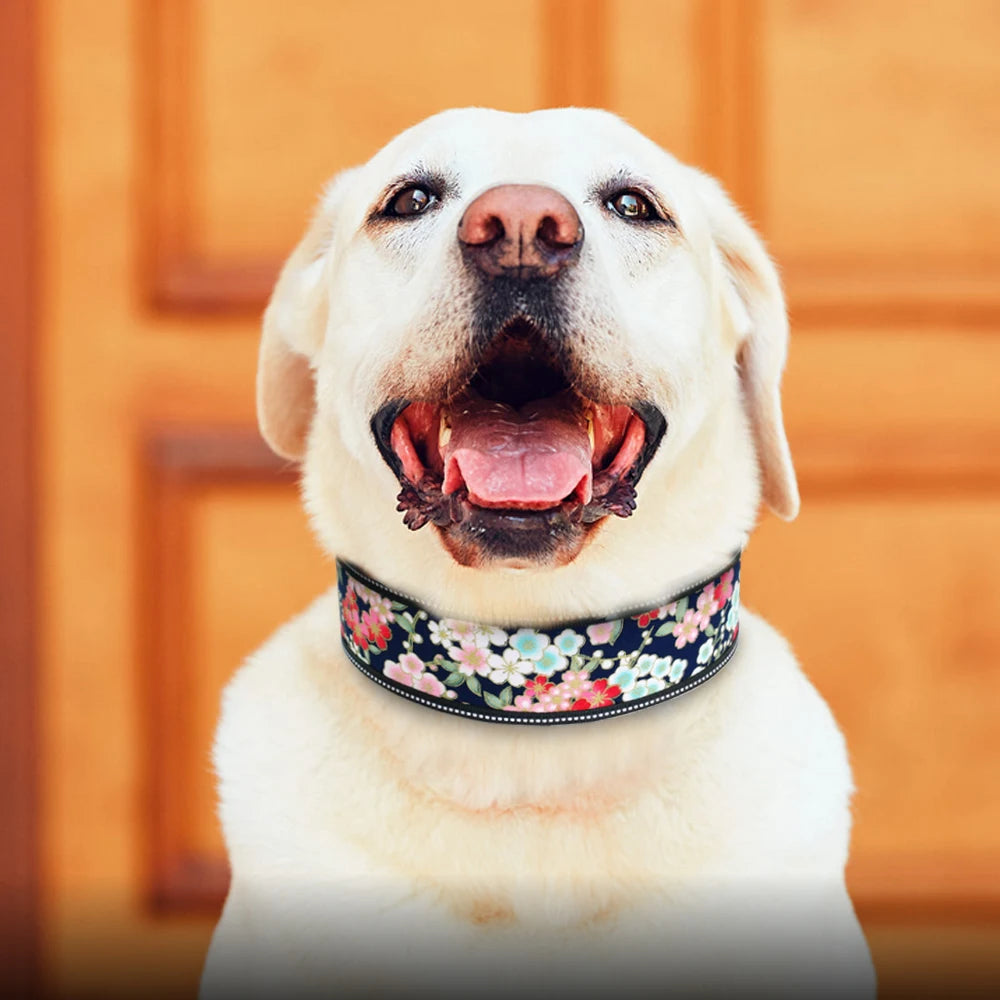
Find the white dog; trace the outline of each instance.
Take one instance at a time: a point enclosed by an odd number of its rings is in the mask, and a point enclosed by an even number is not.
[[[337,587],[272,636],[227,688],[214,754],[233,882],[205,967],[203,996],[470,995],[871,996],[871,959],[844,885],[852,779],[839,729],[779,634],[739,605],[738,562],[762,501],[789,520],[800,503],[778,402],[788,331],[778,277],[760,242],[717,185],[604,111],[565,109],[519,114],[469,109],[444,112],[412,128],[328,186],[310,229],[284,268],[265,316],[257,389],[261,431],[278,454],[302,460],[304,500],[325,549],[341,561]]]

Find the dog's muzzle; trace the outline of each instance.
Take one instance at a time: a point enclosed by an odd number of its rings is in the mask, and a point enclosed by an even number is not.
[[[562,195],[551,189],[525,185],[504,185],[485,192],[469,205],[458,227],[457,240],[478,289],[466,357],[458,359],[439,391],[419,398],[397,398],[384,403],[370,420],[376,444],[402,485],[397,504],[407,526],[415,531],[430,522],[444,531],[452,553],[466,565],[481,565],[485,557],[540,563],[567,562],[580,551],[587,528],[610,514],[627,518],[636,507],[636,484],[663,436],[667,421],[656,406],[644,400],[595,398],[581,391],[580,385],[600,382],[599,373],[581,371],[561,307],[566,275],[579,256],[584,234],[577,212]]]

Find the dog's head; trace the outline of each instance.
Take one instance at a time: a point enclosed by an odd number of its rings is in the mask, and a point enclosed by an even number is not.
[[[702,550],[733,548],[752,525],[760,496],[783,518],[795,517],[799,500],[781,418],[778,387],[787,347],[787,323],[778,277],[759,240],[712,179],[680,163],[620,120],[600,110],[560,109],[521,115],[467,108],[437,115],[403,133],[365,164],[333,179],[303,240],[285,265],[265,316],[258,382],[258,407],[263,436],[280,455],[305,461],[306,501],[326,546],[377,571],[392,551],[414,571],[451,567],[549,569],[587,563],[598,550],[604,572],[623,572],[638,559],[652,559],[700,534]]]

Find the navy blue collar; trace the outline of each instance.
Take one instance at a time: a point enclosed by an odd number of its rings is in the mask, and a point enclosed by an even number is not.
[[[665,600],[659,607],[609,618],[529,627],[495,626],[442,617],[370,577],[352,564],[336,560],[343,645],[350,659],[366,676],[393,693],[438,710],[487,722],[533,724],[585,722],[619,715],[657,704],[695,688],[717,673],[733,656],[739,631],[739,589],[740,555],[720,572]]]

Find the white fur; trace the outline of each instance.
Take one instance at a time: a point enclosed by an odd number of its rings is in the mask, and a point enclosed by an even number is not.
[[[304,458],[304,499],[323,545],[437,611],[485,622],[543,623],[656,604],[684,583],[714,572],[746,542],[762,495],[782,516],[794,516],[798,501],[777,399],[788,336],[777,277],[761,245],[714,182],[673,159],[612,115],[573,109],[517,115],[468,108],[435,116],[398,137],[364,166],[339,177],[326,192],[312,227],[282,274],[265,322],[259,385],[262,427],[277,451]],[[215,750],[224,831],[234,874],[202,983],[205,998],[236,996],[617,994],[866,996],[874,992],[870,957],[844,886],[851,780],[844,744],[830,713],[772,627],[744,610],[738,653],[714,680],[681,698],[624,717],[571,726],[498,726],[447,716],[394,697],[361,676],[341,652],[335,592],[277,631],[227,687]],[[375,448],[368,425],[382,380],[399,364],[430,365],[460,345],[469,298],[454,240],[463,207],[482,190],[506,182],[549,184],[573,201],[587,232],[574,305],[576,325],[588,331],[588,359],[615,384],[640,384],[668,417],[668,433],[640,483],[638,509],[629,520],[611,518],[574,560],[557,569],[470,568],[456,564],[430,527],[410,533],[394,509],[398,484]],[[374,238],[363,224],[385,183],[416,165],[449,167],[461,189],[434,217]],[[680,225],[677,239],[651,241],[587,196],[596,178],[623,168],[654,183]]]

